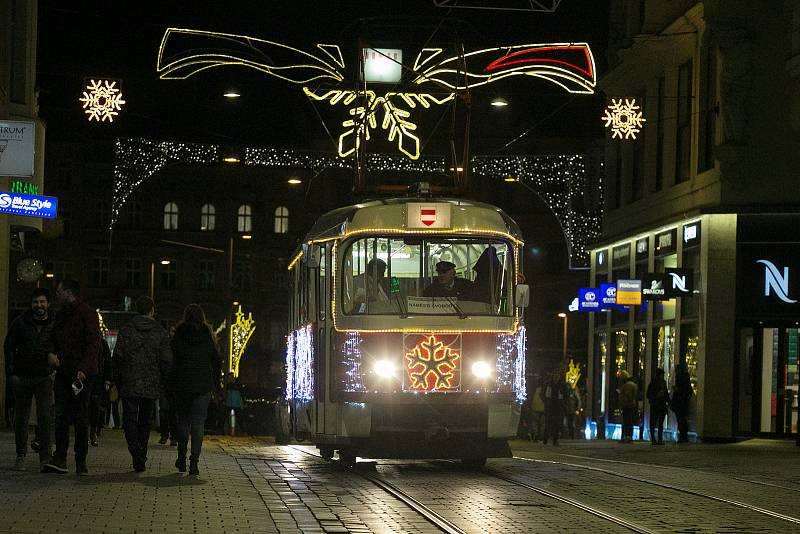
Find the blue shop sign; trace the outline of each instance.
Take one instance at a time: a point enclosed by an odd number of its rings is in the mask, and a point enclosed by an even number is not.
[[[598,288],[579,288],[579,311],[590,311],[592,312],[600,310],[600,300]]]
[[[617,292],[616,284],[612,283],[600,284],[601,308],[606,309],[615,307],[616,303],[616,290]]]
[[[0,195],[0,213],[10,214],[41,218],[56,218],[58,201],[56,197],[38,196],[7,192],[2,192]]]

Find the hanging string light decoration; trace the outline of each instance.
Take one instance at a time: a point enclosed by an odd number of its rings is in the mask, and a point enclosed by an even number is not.
[[[516,355],[515,364],[514,387],[516,398],[519,403],[523,403],[527,398],[526,375],[526,327],[521,325],[516,334]]]
[[[366,392],[367,390],[363,382],[362,366],[363,364],[363,357],[361,349],[362,338],[358,332],[347,332],[345,336],[343,347],[344,385],[344,391],[349,392]]]
[[[239,305],[235,317],[235,321],[230,328],[230,337],[229,372],[233,372],[235,377],[239,375],[239,363],[249,340],[256,329],[255,322],[252,317],[252,311],[246,317],[242,310],[241,305]]]
[[[108,80],[96,80],[92,79],[86,86],[81,97],[79,99],[83,106],[84,111],[89,121],[106,122],[111,123],[121,110],[126,101],[122,99],[122,94],[121,89],[117,86],[118,80],[114,81]]]
[[[497,355],[496,364],[496,391],[500,392],[505,391],[510,391],[513,385],[515,370],[515,359],[516,349],[515,336],[512,334],[497,334],[496,351]]]
[[[313,369],[314,363],[313,332],[312,325],[309,324],[294,331],[287,336],[286,373],[286,391],[285,396],[287,400],[309,401],[313,400],[314,390],[314,380]]]
[[[605,121],[605,127],[611,130],[612,138],[627,139],[635,139],[646,121],[643,117],[635,98],[611,99],[611,102],[604,111],[604,116],[600,119]]]

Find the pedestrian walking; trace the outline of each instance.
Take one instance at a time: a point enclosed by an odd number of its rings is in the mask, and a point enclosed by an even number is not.
[[[71,423],[74,428],[74,447],[76,475],[88,475],[86,462],[89,438],[89,404],[93,381],[97,373],[100,348],[100,333],[97,313],[83,301],[80,295],[80,283],[70,278],[66,278],[57,285],[56,296],[62,308],[54,319],[50,339],[47,343],[48,356],[57,366],[54,383],[55,415],[55,437],[56,445],[51,464],[53,470],[62,473],[67,473],[66,460],[69,444],[69,429]]]
[[[108,394],[109,404],[109,409],[106,422],[109,428],[121,428],[122,426],[120,416],[119,404],[120,404],[118,387],[113,382],[110,386]]]
[[[28,443],[28,429],[31,404],[34,397],[36,404],[37,430],[40,435],[38,451],[41,472],[50,471],[51,453],[52,404],[53,384],[51,376],[55,363],[49,359],[45,350],[45,342],[49,336],[52,325],[52,319],[49,310],[49,293],[47,289],[37,288],[32,292],[30,307],[10,325],[4,344],[4,351],[15,401],[14,424],[16,451],[15,469],[24,470]]]
[[[177,414],[171,394],[167,391],[166,384],[163,385],[158,404],[159,416],[159,427],[160,435],[159,444],[164,445],[169,441],[169,446],[177,446]]]
[[[228,374],[225,390],[225,407],[227,416],[227,423],[228,433],[232,435],[238,432],[242,435],[246,433],[246,423],[243,414],[244,398],[241,385],[236,376],[232,372]],[[231,412],[233,412],[233,420],[230,419]]]
[[[111,361],[111,353],[110,348],[104,337],[104,332],[101,331],[101,353],[98,363],[98,375],[96,380],[94,380],[93,387],[90,397],[89,422],[90,428],[90,444],[95,447],[99,445],[99,439],[104,423],[109,405],[109,391],[111,382],[113,379],[113,371]]]
[[[545,385],[543,389],[543,399],[545,406],[545,433],[543,443],[547,444],[548,440],[552,439],[553,445],[558,445],[558,440],[560,435],[563,418],[565,400],[566,394],[564,381],[560,379],[560,374],[557,369],[550,374],[549,380]]]
[[[634,421],[636,421],[638,412],[638,395],[639,389],[635,379],[630,376],[627,371],[622,370],[619,374],[619,380],[621,384],[619,391],[619,400],[622,411],[623,421],[621,443],[631,443],[633,440],[633,431]]]
[[[531,413],[532,421],[531,425],[532,435],[532,440],[546,442],[545,425],[545,404],[542,396],[543,394],[543,386],[541,382],[538,382],[534,390],[531,403]]]
[[[123,408],[123,429],[128,448],[132,458],[133,469],[137,472],[142,472],[146,469],[149,435],[156,401],[159,397],[162,382],[166,381],[172,360],[172,355],[169,336],[166,330],[154,318],[154,301],[148,296],[140,296],[135,303],[136,315],[121,328],[115,348],[114,363],[114,381],[118,386]]]
[[[677,421],[679,434],[678,443],[688,443],[688,415],[691,398],[693,394],[693,390],[689,374],[685,364],[678,364],[675,368],[675,383],[671,400],[670,401],[670,406],[675,414]]]
[[[581,401],[576,387],[571,387],[567,386],[567,394],[565,402],[565,416],[567,425],[567,429],[570,439],[575,439],[576,431],[576,420],[581,408]]]
[[[216,341],[212,330],[206,321],[203,309],[197,304],[190,304],[185,309],[182,322],[177,326],[172,342],[174,361],[169,386],[174,398],[178,416],[178,456],[174,466],[181,472],[186,472],[186,456],[190,433],[191,435],[191,447],[189,475],[199,475],[198,463],[201,451],[207,412],[212,393],[218,387],[221,376],[221,364]]]
[[[663,445],[663,435],[664,419],[667,413],[669,402],[669,395],[665,378],[665,373],[663,369],[657,368],[652,377],[650,384],[648,385],[646,394],[650,407],[650,436],[652,445]]]

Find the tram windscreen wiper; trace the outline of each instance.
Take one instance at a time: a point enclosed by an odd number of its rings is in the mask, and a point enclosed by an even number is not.
[[[446,299],[453,309],[457,312],[460,319],[466,319],[467,317],[463,310],[459,307],[457,303],[453,298],[449,296],[445,296],[444,298]]]

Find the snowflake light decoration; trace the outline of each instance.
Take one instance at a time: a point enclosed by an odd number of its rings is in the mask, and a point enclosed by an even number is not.
[[[101,80],[90,80],[80,100],[83,104],[84,111],[88,116],[89,121],[96,120],[99,122],[104,121],[113,122],[114,117],[117,116],[122,107],[127,102],[122,97],[121,91],[116,85],[117,81]]]
[[[605,127],[611,129],[612,134],[612,138],[629,139],[636,139],[636,135],[640,132],[644,122],[647,120],[642,117],[642,112],[637,110],[641,108],[636,103],[636,99],[629,99],[612,99],[611,103],[605,110],[605,115],[600,119],[605,121]]]
[[[410,381],[408,385],[410,390],[427,391],[457,390],[460,383],[460,335],[453,335],[454,339],[448,344],[433,335],[415,335],[411,334],[404,339],[404,344],[406,348],[404,358],[408,377]],[[409,338],[413,339],[421,336],[420,341],[409,350]]]

